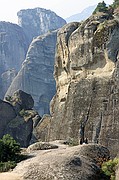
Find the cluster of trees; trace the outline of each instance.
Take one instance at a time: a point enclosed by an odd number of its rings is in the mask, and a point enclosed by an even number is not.
[[[96,14],[98,12],[111,13],[113,13],[114,9],[119,7],[119,0],[114,0],[113,4],[111,4],[108,8],[105,2],[103,1],[99,3],[98,4],[96,8],[93,13],[94,14]]]

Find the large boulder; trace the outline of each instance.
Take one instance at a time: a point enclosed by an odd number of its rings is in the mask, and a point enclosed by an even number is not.
[[[30,141],[32,136],[33,124],[32,118],[28,118],[27,121],[24,117],[18,116],[17,116],[9,122],[6,126],[4,130],[4,134],[10,134],[19,144],[20,142],[20,146],[23,147],[28,147]]]
[[[102,159],[106,158],[107,160],[109,157],[109,152],[106,147],[91,144],[89,145],[81,145],[73,147],[67,147],[62,146],[62,148],[59,144],[59,149],[53,149],[47,150],[35,151],[35,156],[37,157],[32,157],[32,158],[18,164],[16,168],[13,171],[13,173],[16,173],[21,176],[21,178],[28,180],[55,180],[85,180],[106,180],[106,177],[101,174],[100,167],[99,165]]]
[[[12,95],[16,90],[20,89],[27,93],[31,94],[34,100],[34,108],[38,111],[41,116],[44,114],[49,113],[49,104],[52,98],[56,91],[55,82],[53,75],[54,67],[55,49],[56,45],[57,31],[53,31],[46,34],[42,36],[39,36],[35,39],[32,42],[27,53],[26,60],[24,61],[21,69],[13,81],[7,92],[5,96]]]
[[[22,91],[23,90],[19,90],[15,92],[14,92],[13,96],[7,96],[6,98],[7,102],[1,100],[0,103],[0,137],[5,134],[9,134],[18,142],[19,142],[22,147],[26,147],[30,144],[32,136],[33,128],[34,127],[38,124],[41,118],[38,113],[34,110],[32,109],[34,105],[34,103],[33,99],[30,94],[28,94]]]
[[[16,117],[16,113],[12,105],[7,102],[5,102],[1,100],[0,101],[0,137],[1,139],[4,134],[4,131],[7,125],[12,119]]]
[[[34,37],[45,34],[46,33],[49,31],[52,31],[61,28],[67,22],[62,18],[60,17],[50,10],[48,10],[41,8],[36,8],[34,9],[28,9],[20,10],[17,14],[18,18],[18,22],[19,26],[21,26],[27,36],[29,40],[30,43]]]
[[[119,26],[118,22],[112,17],[107,14],[101,13],[92,16],[84,22],[80,23],[71,23],[63,27],[58,33],[56,56],[55,66],[55,70],[54,74],[56,80],[57,92],[51,102],[51,117],[47,129],[46,137],[42,137],[45,139],[55,140],[56,139],[64,139],[73,138],[78,141],[79,137],[80,138],[84,139],[86,136],[89,140],[89,142],[99,143],[109,148],[111,152],[111,156],[116,156],[118,150],[119,144],[119,123],[118,119],[119,113],[119,65],[118,57],[119,45]],[[40,126],[42,126],[46,123],[41,120]],[[39,127],[39,133],[42,131]]]

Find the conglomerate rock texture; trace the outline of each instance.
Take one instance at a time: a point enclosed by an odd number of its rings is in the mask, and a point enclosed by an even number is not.
[[[52,31],[60,28],[67,23],[66,22],[63,18],[60,17],[50,10],[48,10],[41,8],[36,8],[32,9],[27,9],[21,10],[17,13],[18,17],[18,22],[19,26],[21,26],[27,36],[29,40],[30,43],[34,37],[45,34],[46,33],[49,31]]]
[[[54,73],[56,82],[57,90],[56,94],[53,98],[51,102],[51,117],[47,117],[39,123],[39,129],[37,126],[37,133],[41,133],[39,139],[53,140],[56,139],[65,139],[72,138],[77,142],[80,138],[84,139],[86,136],[90,142],[99,143],[109,148],[111,153],[111,156],[115,156],[119,147],[119,78],[119,62],[118,58],[119,44],[119,24],[118,20],[111,17],[107,14],[101,13],[92,16],[85,21],[81,23],[71,23],[63,27],[58,33],[55,67],[55,71]],[[43,129],[47,130],[46,134],[42,136]],[[41,131],[40,126],[43,126]]]
[[[2,22],[1,20],[0,25],[0,98],[3,98],[5,93],[9,86],[11,82],[20,68],[22,63],[25,58],[28,46],[28,41],[21,27],[18,26],[18,25],[7,22]]]
[[[16,90],[20,89],[27,93],[31,94],[34,100],[34,108],[38,111],[41,116],[44,114],[49,113],[49,104],[56,91],[56,87],[55,82],[53,75],[54,68],[55,50],[56,45],[57,31],[53,31],[41,36],[39,36],[35,39],[31,43],[27,53],[26,58],[22,65],[22,68],[14,79],[5,96],[12,95]]]

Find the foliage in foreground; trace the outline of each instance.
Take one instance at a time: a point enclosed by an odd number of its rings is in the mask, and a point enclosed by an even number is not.
[[[6,162],[0,162],[0,172],[6,172],[10,170],[11,169],[15,168],[15,167],[17,163],[13,161],[10,161]]]
[[[102,166],[102,170],[104,174],[110,177],[110,180],[115,180],[116,167],[119,161],[116,157],[115,159],[111,160],[108,161],[103,163]]]
[[[17,162],[19,162],[24,159],[26,158],[22,155],[21,154],[20,144],[15,141],[9,134],[5,134],[7,135],[4,135],[2,139],[0,139],[0,172],[4,172],[10,170],[8,169],[12,169],[16,166]]]
[[[0,139],[0,161],[3,162],[12,161],[16,161],[17,157],[18,155],[19,157],[20,151],[20,144],[15,141],[9,134],[5,134],[7,135],[4,135],[2,139]]]

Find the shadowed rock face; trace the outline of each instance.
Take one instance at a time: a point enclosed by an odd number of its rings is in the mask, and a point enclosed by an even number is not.
[[[34,128],[39,121],[40,121],[40,117],[36,111],[32,110],[34,103],[33,99],[32,99],[31,95],[28,94],[20,90],[14,92],[13,96],[7,96],[6,100],[9,102],[7,102],[0,100],[0,138],[2,138],[2,136],[6,134],[10,134],[16,141],[20,143],[21,147],[27,147],[29,144],[32,136],[33,126]]]
[[[57,90],[56,94],[52,100],[51,105],[51,117],[47,124],[47,119],[42,121],[40,125],[46,130],[46,127],[48,130],[45,138],[43,133],[43,138],[46,139],[66,139],[70,137],[76,140],[80,138],[88,137],[89,142],[93,142],[102,144],[106,146],[110,149],[112,157],[116,155],[119,145],[119,123],[118,119],[119,113],[119,69],[118,71],[119,63],[118,59],[119,43],[119,25],[117,21],[113,18],[109,19],[108,15],[100,13],[98,15],[92,16],[88,19],[82,23],[72,23],[64,26],[58,33],[55,67],[55,75]],[[40,138],[42,139],[42,134]]]
[[[0,137],[1,139],[4,134],[4,130],[9,122],[10,122],[10,120],[16,117],[16,113],[12,105],[7,102],[5,102],[1,100],[0,101]]]
[[[12,95],[16,90],[20,89],[26,92],[27,93],[31,94],[34,100],[34,105],[35,109],[39,112],[40,115],[43,115],[45,113],[49,113],[49,105],[50,101],[55,93],[55,81],[53,76],[54,66],[55,49],[56,43],[57,31],[56,31],[40,36],[33,40],[29,48],[27,53],[26,60],[23,62],[22,67],[18,74],[15,78],[8,90],[6,94],[6,96],[8,95]]]
[[[25,58],[26,53],[28,46],[28,41],[21,27],[18,26],[18,25],[7,22],[0,22],[0,97],[3,98],[5,93],[9,86],[11,82],[20,68],[22,63]]]
[[[50,31],[55,30],[62,27],[67,22],[62,18],[60,17],[50,10],[48,10],[41,8],[34,8],[36,9],[31,9],[21,10],[17,13],[18,17],[18,24],[21,26],[28,37],[30,42],[32,41],[33,37],[34,37],[47,33],[50,29]]]

